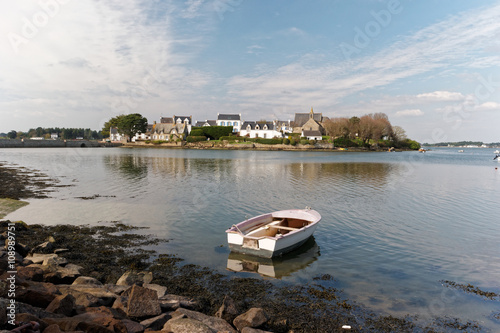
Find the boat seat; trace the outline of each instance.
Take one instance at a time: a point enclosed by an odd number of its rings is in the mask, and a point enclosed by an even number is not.
[[[271,225],[268,227],[272,228],[281,229],[288,230],[292,231],[300,229],[300,228],[289,227],[283,226]]]

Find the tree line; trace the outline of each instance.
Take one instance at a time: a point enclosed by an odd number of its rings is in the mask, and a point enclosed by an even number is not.
[[[344,142],[347,145],[359,145],[364,146],[372,144],[378,144],[381,140],[397,147],[407,147],[413,149],[417,149],[421,146],[417,142],[407,138],[405,130],[399,126],[392,126],[386,113],[371,113],[360,117],[354,116],[350,118],[344,117],[331,118],[326,120],[323,125],[327,135]]]
[[[102,139],[102,134],[96,130],[92,130],[89,128],[61,128],[57,127],[53,128],[46,128],[38,127],[34,129],[32,128],[26,132],[18,131],[13,130],[7,133],[7,137],[11,139],[21,139],[28,138],[41,137],[45,139],[50,139],[53,133],[58,133],[58,138],[68,140],[74,139],[81,138],[89,140],[98,140]]]

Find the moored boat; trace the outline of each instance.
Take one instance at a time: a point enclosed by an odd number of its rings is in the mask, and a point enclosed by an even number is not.
[[[313,234],[321,218],[320,214],[316,211],[309,208],[304,209],[298,209],[284,210],[266,214],[260,215],[239,223],[226,230],[229,248],[234,252],[253,255],[266,258],[270,258],[278,256],[291,251],[299,247],[307,241]]]

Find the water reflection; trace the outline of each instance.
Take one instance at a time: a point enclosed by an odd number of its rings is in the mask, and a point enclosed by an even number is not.
[[[148,172],[148,168],[147,166],[149,161],[145,157],[134,155],[106,155],[103,157],[104,161],[104,165],[109,168],[113,171],[118,171],[122,175],[129,179],[138,179],[145,178]]]
[[[292,252],[277,258],[262,258],[231,252],[229,255],[227,262],[227,269],[236,272],[245,272],[256,273],[262,276],[272,277],[278,279],[288,276],[306,268],[316,261],[320,255],[320,250],[313,236],[305,244],[298,249]]]

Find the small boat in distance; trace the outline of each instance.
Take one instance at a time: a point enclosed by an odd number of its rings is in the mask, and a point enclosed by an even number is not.
[[[304,209],[298,209],[284,210],[266,214],[260,215],[239,223],[226,230],[229,248],[233,252],[252,255],[260,257],[269,258],[275,257],[291,251],[299,247],[307,241],[312,235],[321,219],[320,214],[316,211],[309,208]]]

